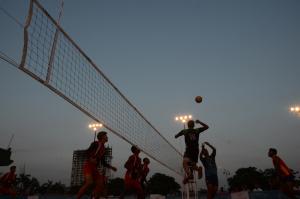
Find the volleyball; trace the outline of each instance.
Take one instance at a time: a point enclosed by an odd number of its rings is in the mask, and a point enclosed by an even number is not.
[[[202,97],[200,96],[196,96],[195,99],[196,103],[201,103],[202,101]]]

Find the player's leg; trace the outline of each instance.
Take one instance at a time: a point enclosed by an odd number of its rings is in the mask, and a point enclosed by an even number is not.
[[[201,179],[202,177],[202,168],[200,165],[198,168],[197,164],[199,156],[199,150],[197,150],[193,151],[193,152],[189,154],[191,163],[194,171],[196,171],[198,174],[198,179]]]
[[[95,182],[94,195],[95,199],[99,199],[101,195],[102,196],[104,194],[105,184],[104,178],[105,176],[98,174],[97,174]]]
[[[4,195],[11,196],[8,198],[16,198],[17,193],[16,192],[14,188],[10,187],[0,187],[0,195]]]
[[[294,198],[295,197],[293,188],[294,186],[294,177],[292,176],[288,176],[284,177],[280,177],[280,190],[290,198]]]
[[[295,198],[294,187],[294,183],[292,181],[288,181],[283,184],[285,184],[284,189],[285,194],[290,198]]]
[[[85,181],[83,185],[80,189],[78,193],[77,194],[77,199],[79,199],[86,193],[87,189],[93,185],[93,178],[90,174],[86,174],[88,175],[85,175]]]
[[[94,170],[98,171],[97,170],[96,166],[92,164],[89,162],[85,162],[83,170],[85,180],[84,183],[77,194],[77,199],[79,199],[86,193],[87,189],[93,185],[94,181]]]
[[[139,180],[137,179],[136,179],[132,181],[132,186],[136,194],[138,199],[145,199],[145,195]]]
[[[206,177],[207,193],[207,198],[209,199],[213,199],[215,196],[217,192],[218,188],[218,177],[214,175],[210,176],[208,176]]]
[[[126,173],[124,180],[124,189],[121,194],[120,197],[120,199],[122,199],[130,192],[132,188],[131,189],[132,185],[132,181],[131,176]]]
[[[214,185],[213,190],[213,199],[215,197],[218,191],[218,186],[216,185]]]
[[[213,199],[213,185],[211,184],[207,184],[207,199]]]
[[[197,166],[196,162],[195,164],[194,162],[192,167],[193,169],[193,170],[197,172],[198,175],[198,179],[201,179],[203,175],[203,170],[201,166]]]
[[[189,181],[188,180],[193,178],[193,177],[190,165],[190,159],[188,157],[184,157],[183,160],[183,166],[185,173],[185,177],[183,181],[184,185],[185,184]]]

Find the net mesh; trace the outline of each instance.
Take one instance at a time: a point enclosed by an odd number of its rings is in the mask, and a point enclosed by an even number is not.
[[[136,145],[149,156],[168,168],[181,175],[181,155],[127,99],[86,55],[52,18],[42,6],[36,1],[32,1],[29,12],[26,25],[24,29],[24,46],[22,59],[20,69],[33,77],[61,96],[89,116],[102,123],[108,129],[131,144]]]

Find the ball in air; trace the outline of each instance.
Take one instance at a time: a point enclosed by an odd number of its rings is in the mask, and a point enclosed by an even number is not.
[[[200,96],[196,96],[195,99],[196,104],[197,103],[201,103],[202,101],[202,97]]]

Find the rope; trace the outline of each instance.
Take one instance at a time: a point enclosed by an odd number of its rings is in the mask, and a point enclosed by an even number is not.
[[[19,64],[12,58],[11,58],[3,52],[0,50],[0,59],[1,59],[5,61],[13,66],[15,66],[17,69],[19,66]]]
[[[61,0],[61,2],[59,14],[57,21],[58,26],[60,24],[60,20],[63,12],[64,6],[64,0]]]
[[[2,10],[2,12],[10,18],[17,24],[22,28],[24,28],[24,26],[18,19],[14,17],[6,10],[5,10],[1,5],[0,10]]]

